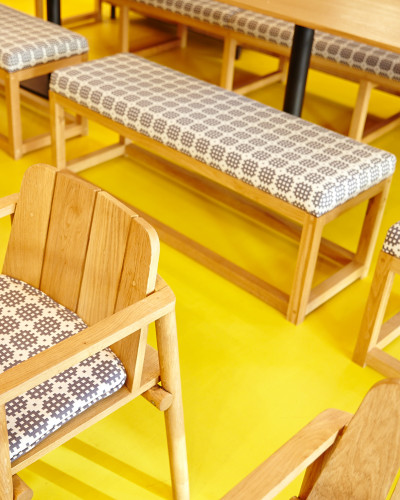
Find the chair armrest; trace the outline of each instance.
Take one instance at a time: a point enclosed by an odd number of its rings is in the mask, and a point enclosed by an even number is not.
[[[349,421],[352,415],[346,412],[334,409],[330,409],[322,412],[265,461],[253,471],[220,500],[244,500],[269,499],[273,498],[304,470],[328,449],[334,443],[339,432]]]
[[[14,214],[16,205],[17,202],[19,197],[19,193],[16,193],[0,198],[0,218],[2,218],[6,216]]]
[[[4,404],[12,399],[85,359],[134,332],[139,330],[174,310],[175,302],[175,297],[169,286],[165,287],[132,305],[104,319],[25,361],[7,370],[0,375],[0,405]]]

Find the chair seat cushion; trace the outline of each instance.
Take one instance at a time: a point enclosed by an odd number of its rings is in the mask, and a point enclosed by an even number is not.
[[[9,73],[41,64],[84,53],[88,51],[88,43],[85,37],[55,24],[26,14],[4,5],[0,4],[0,67]]]
[[[391,175],[394,170],[396,159],[393,155],[356,141],[250,99],[151,62],[133,54],[119,54],[53,72],[50,89],[96,112],[240,180],[286,201],[316,216],[320,216]]]
[[[312,50],[312,54],[350,67],[385,77],[394,80],[400,80],[400,54],[388,51],[338,36],[329,34],[316,30]],[[234,31],[286,47],[291,47],[294,31],[294,24],[258,13],[243,9],[232,17],[229,22],[229,27]]]
[[[137,0],[141,3],[144,3],[158,8],[205,22],[216,25],[227,27],[233,15],[234,15],[241,9],[213,0],[204,0],[200,1],[186,0]]]
[[[7,422],[11,461],[16,459],[31,449],[46,437],[65,423],[97,402],[117,391],[125,382],[126,374],[121,362],[110,349],[105,349],[12,400],[6,406]],[[0,274],[0,373],[10,368],[86,328],[85,323],[74,313],[54,301],[44,293],[23,282]]]
[[[390,227],[386,235],[385,240],[383,246],[383,251],[400,259],[400,221]]]

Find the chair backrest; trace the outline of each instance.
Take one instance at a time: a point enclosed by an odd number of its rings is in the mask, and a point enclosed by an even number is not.
[[[336,499],[369,500],[386,500],[400,467],[400,379],[387,379],[373,386],[366,396],[343,434],[337,441],[307,499],[312,500]],[[394,499],[399,493],[399,488],[395,489]]]
[[[23,179],[14,217],[2,273],[26,282],[47,294],[56,301],[75,312],[90,326],[94,323],[143,298],[155,289],[159,251],[159,241],[156,231],[128,207],[97,187],[67,171],[57,171],[54,167],[38,164],[29,168]],[[121,343],[111,346],[118,356],[123,356],[123,347]],[[127,345],[133,341],[128,338],[121,342]]]

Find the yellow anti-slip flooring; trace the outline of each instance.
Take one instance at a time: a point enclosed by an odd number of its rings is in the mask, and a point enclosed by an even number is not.
[[[396,172],[371,268],[367,278],[354,284],[313,313],[298,327],[288,323],[280,313],[166,245],[161,244],[160,273],[176,292],[178,327],[191,492],[192,500],[218,499],[319,412],[330,406],[354,412],[369,387],[382,377],[369,368],[363,369],[352,362],[351,358],[378,253],[388,227],[400,218],[400,174]],[[144,400],[139,399],[121,409],[22,472],[21,476],[34,490],[36,498],[42,500],[71,500],[80,498],[97,500],[126,499],[150,500],[171,498],[170,482],[163,416]],[[264,277],[272,274],[275,283],[287,289],[294,264],[295,246],[265,229],[212,202],[190,192],[151,172],[143,163],[121,158],[87,170],[81,175]],[[351,106],[356,96],[356,85],[311,71],[303,117],[345,133],[349,123]],[[191,33],[188,50],[176,50],[154,57],[157,61],[209,81],[218,83],[222,43]],[[16,161],[0,150],[0,196],[18,191],[23,174],[32,163],[51,163],[50,149],[46,148]],[[109,19],[109,7],[104,6],[104,23],[76,28],[89,39],[92,59],[116,52],[117,25]],[[354,248],[361,211],[357,208],[327,229],[327,235]],[[91,123],[89,137],[68,141],[68,155],[89,151],[115,140],[113,134]],[[137,47],[145,40],[166,38],[171,29],[164,25],[135,18],[131,23]],[[239,79],[273,66],[275,61],[244,50],[239,64]],[[375,114],[385,116],[400,109],[400,100],[376,92],[371,106]],[[284,88],[277,84],[250,96],[281,109]],[[373,144],[400,156],[400,128]],[[28,135],[46,128],[47,123],[29,109],[24,109],[24,122]],[[64,2],[65,16],[92,9],[92,0]],[[3,260],[10,224],[8,219],[0,222],[0,261]],[[34,1],[29,0],[6,0],[6,4],[32,13]],[[0,99],[0,130],[5,130],[5,102]],[[393,312],[400,299],[398,282],[389,309]],[[280,498],[289,498],[298,491],[298,479]],[[400,343],[389,349],[400,356]],[[320,277],[327,271],[322,265]]]

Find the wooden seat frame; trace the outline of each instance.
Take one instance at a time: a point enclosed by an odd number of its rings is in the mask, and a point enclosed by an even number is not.
[[[189,28],[224,41],[220,82],[220,86],[228,90],[232,90],[243,95],[277,82],[285,82],[286,78],[291,49],[274,43],[263,40],[216,25],[138,2],[130,0],[102,0],[120,8],[119,23],[120,35],[119,52],[129,52],[129,11],[132,10],[141,15],[151,18],[169,22],[177,25],[177,38],[151,47],[139,49],[134,53],[147,57],[177,47],[183,48],[187,47],[188,28]],[[400,82],[354,68],[317,56],[312,56],[310,63],[311,68],[358,83],[359,88],[350,123],[348,135],[357,140],[369,143],[400,125],[400,112],[386,119],[376,121],[371,125],[367,125],[368,109],[372,90],[376,88],[395,95],[400,95]],[[247,48],[274,56],[278,58],[278,66],[276,70],[259,78],[253,78],[240,86],[234,87],[234,76],[237,47]]]
[[[302,323],[305,316],[354,281],[367,276],[390,185],[390,177],[320,217],[316,217],[292,205],[248,184],[149,138],[64,97],[50,91],[53,142],[53,160],[59,169],[65,168],[77,172],[125,154],[137,160],[147,155],[147,162],[151,167],[208,196],[215,198],[219,201],[299,242],[298,256],[290,295],[284,292],[201,245],[147,215],[145,216],[157,230],[161,239],[279,310],[294,324]],[[116,144],[67,162],[65,145],[65,112],[67,108],[120,134],[120,141]],[[368,204],[356,252],[352,252],[322,237],[323,227],[349,209],[368,200]],[[342,268],[326,280],[312,288],[317,259],[320,254]],[[161,158],[143,153],[143,150],[149,151]],[[132,141],[135,145],[127,145],[126,139]],[[135,208],[138,213],[144,213]]]
[[[353,356],[353,360],[361,366],[367,365],[388,377],[400,377],[400,361],[382,350],[388,345],[396,339],[400,334],[400,312],[384,322],[384,317],[394,280],[396,274],[400,274],[400,259],[381,250],[379,257],[366,306],[363,317],[357,342]]]
[[[24,177],[20,194],[11,195],[0,200],[0,217],[12,216],[12,227],[2,273],[27,282],[79,314],[89,326],[82,331],[0,374],[0,499],[12,500],[14,483],[14,498],[24,499],[24,489],[15,475],[50,451],[141,394],[165,415],[174,499],[189,500],[189,492],[175,316],[175,297],[171,290],[157,274],[159,242],[154,229],[130,209],[105,192],[68,172],[60,172],[46,165],[35,165],[28,170]],[[125,385],[118,391],[94,405],[62,426],[21,457],[10,463],[5,408],[7,402],[108,346],[115,352],[124,365],[127,375]],[[147,326],[155,322],[158,352],[147,344]],[[16,487],[21,491],[21,497],[16,495]]]
[[[320,500],[324,499],[387,500],[389,492],[391,500],[398,500],[400,496],[400,483],[395,484],[400,463],[400,379],[378,381],[368,392],[354,416],[346,412],[332,409],[324,412],[319,415],[231,490],[220,500],[269,500],[273,498],[295,479],[302,471],[306,470],[299,494],[290,500]]]
[[[33,105],[35,113],[41,112],[48,117],[49,111],[49,105],[47,100],[20,88],[20,83],[29,79],[49,74],[58,69],[87,61],[87,54],[77,55],[38,65],[13,72],[8,72],[0,67],[0,81],[4,82],[4,91],[7,111],[8,131],[8,137],[0,133],[0,147],[17,160],[23,155],[30,152],[50,145],[51,141],[51,136],[50,132],[46,133],[23,140],[23,135],[21,119],[21,101],[29,105]],[[86,134],[87,130],[87,122],[78,116],[76,117],[68,117],[68,123],[66,131],[66,137],[69,138]]]

